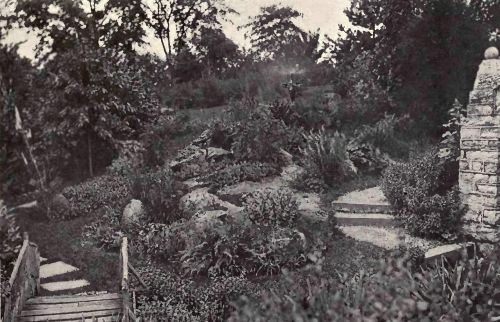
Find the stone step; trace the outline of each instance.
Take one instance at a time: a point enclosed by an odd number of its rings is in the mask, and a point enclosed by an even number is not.
[[[389,204],[372,204],[354,203],[332,202],[332,208],[338,212],[357,213],[371,213],[388,214],[392,214],[393,212]]]
[[[364,226],[387,227],[393,227],[397,226],[397,222],[393,215],[381,213],[350,213],[336,212],[335,217],[339,225],[344,226]]]
[[[437,262],[439,263],[442,257],[446,258],[449,262],[453,262],[459,259],[462,255],[462,251],[466,250],[469,258],[473,256],[475,244],[473,243],[465,243],[461,244],[452,244],[439,246],[428,250],[425,254],[425,264],[433,264]]]
[[[40,279],[44,279],[73,272],[78,271],[79,269],[75,267],[60,261],[48,264],[44,264],[40,266]]]
[[[391,207],[381,188],[379,187],[373,187],[368,189],[352,191],[336,199],[332,204],[333,209],[344,212],[355,213],[381,213],[388,214],[392,213]]]
[[[367,242],[379,247],[389,250],[392,250],[398,248],[404,242],[404,238],[401,234],[401,230],[394,228],[384,227],[362,226],[340,226],[339,228],[345,235],[362,242]]]
[[[59,291],[72,290],[85,287],[90,285],[89,281],[82,279],[78,279],[80,280],[73,280],[56,282],[44,283],[40,285],[42,289],[46,290],[50,292],[55,292]]]

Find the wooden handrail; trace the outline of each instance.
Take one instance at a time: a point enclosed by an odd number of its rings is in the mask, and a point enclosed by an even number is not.
[[[122,298],[122,317],[121,322],[127,322],[136,321],[135,315],[131,308],[131,301],[129,285],[129,268],[130,266],[128,256],[128,241],[127,237],[123,237],[120,250],[120,261],[119,265],[120,273],[120,290]]]
[[[40,285],[39,275],[40,265],[40,258],[37,245],[29,241],[28,233],[23,233],[23,244],[16,261],[8,283],[9,293],[6,297],[3,318],[3,322],[11,322],[15,321],[17,316],[21,311],[27,299],[35,296],[39,293]]]

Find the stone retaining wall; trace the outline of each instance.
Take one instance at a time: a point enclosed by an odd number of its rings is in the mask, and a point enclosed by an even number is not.
[[[463,201],[468,207],[465,229],[468,234],[478,241],[491,243],[499,241],[500,197],[500,69],[500,60],[497,55],[486,55],[487,59],[483,60],[479,68],[473,90],[470,95],[466,119],[462,122],[461,133],[461,150],[459,183]],[[491,54],[492,49],[488,49]]]

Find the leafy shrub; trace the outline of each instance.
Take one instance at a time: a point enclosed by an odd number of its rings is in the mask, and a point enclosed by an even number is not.
[[[443,263],[414,273],[409,258],[388,259],[372,277],[361,272],[356,278],[339,283],[333,279],[324,277],[324,273],[313,271],[308,274],[307,283],[302,283],[300,279],[303,274],[290,275],[282,285],[265,292],[256,300],[245,296],[235,303],[236,311],[231,315],[230,321],[372,321],[495,321],[500,315],[497,293],[500,289],[500,267],[498,253],[488,258],[476,257],[470,260],[464,257],[456,264]]]
[[[300,136],[300,131],[287,127],[283,121],[273,118],[269,109],[257,108],[254,112],[250,113],[249,118],[239,122],[235,125],[231,135],[233,139],[232,150],[237,160],[273,163],[281,163],[283,158],[280,150],[283,149],[292,153],[297,151],[303,140]]]
[[[449,174],[449,165],[438,156],[434,148],[421,156],[413,159],[407,163],[397,163],[390,166],[384,172],[381,185],[384,193],[407,229],[413,234],[431,237],[437,237],[443,234],[454,233],[459,229],[464,213],[464,209],[461,205],[458,191],[452,187],[456,182]]]
[[[13,262],[16,258],[22,243],[22,238],[20,233],[19,228],[15,223],[13,215],[8,213],[6,206],[0,198],[0,259],[3,265]]]
[[[204,179],[210,183],[213,188],[219,189],[225,186],[229,186],[244,181],[254,181],[256,182],[263,178],[280,174],[279,168],[274,165],[256,162],[243,162],[236,164],[227,166],[209,175]]]
[[[234,276],[252,274],[264,274],[268,275],[275,274],[285,267],[292,268],[302,265],[306,262],[305,254],[306,249],[305,242],[300,234],[295,229],[265,226],[244,226],[237,224],[219,224],[215,223],[211,225],[206,225],[201,230],[197,230],[197,234],[189,234],[185,250],[181,251],[181,261],[183,269],[187,274],[207,274],[220,276],[227,275]]]
[[[404,118],[397,118],[393,115],[386,115],[384,118],[373,124],[366,124],[359,127],[354,131],[353,138],[348,145],[349,156],[352,161],[359,170],[367,172],[372,171],[379,171],[383,169],[391,163],[389,155],[400,156],[407,156],[408,146],[396,138],[395,130],[398,125]]]
[[[405,227],[411,234],[423,236],[435,237],[458,232],[462,223],[462,218],[465,213],[464,208],[461,204],[460,194],[457,187],[443,195],[435,195],[425,198],[421,198],[417,195],[412,195],[411,192],[407,195],[408,206],[404,208],[398,213]]]
[[[140,168],[143,164],[143,154],[145,150],[142,144],[137,141],[130,140],[128,141],[121,141],[117,142],[118,148],[118,157],[113,160],[111,165],[108,168],[109,173],[116,175],[124,176],[129,175],[136,169]]]
[[[300,115],[296,112],[294,108],[289,101],[283,100],[285,101],[276,101],[269,106],[271,113],[273,117],[284,122],[288,126],[298,126],[300,123]]]
[[[98,212],[95,220],[90,224],[85,226],[82,233],[82,240],[86,243],[108,250],[116,249],[120,247],[122,234],[120,230],[120,212],[115,209],[108,207],[103,207]]]
[[[303,128],[308,131],[312,130],[317,131],[324,127],[328,129],[340,130],[340,124],[338,116],[340,107],[334,102],[327,99],[323,93],[316,93],[312,95],[299,98],[295,103],[293,108],[296,116],[292,121],[295,125]],[[284,121],[288,124],[290,123]]]
[[[163,115],[154,122],[148,125],[141,137],[141,139],[144,145],[144,159],[145,165],[152,167],[159,166],[163,166],[173,149],[173,143],[172,141],[175,137],[183,135],[191,131],[189,119],[186,115],[180,117],[169,115]]]
[[[278,226],[291,228],[295,227],[299,216],[297,200],[290,191],[270,189],[266,189],[251,193],[246,198],[244,206],[244,212],[253,223],[260,226],[278,227]]]
[[[323,178],[326,184],[331,185],[337,182],[353,176],[357,171],[350,159],[347,150],[347,139],[341,134],[337,132],[330,134],[322,128],[318,133],[311,132],[304,136],[306,140],[306,145],[301,151],[306,170],[310,175]]]
[[[299,191],[310,192],[320,193],[326,190],[328,187],[323,179],[317,173],[313,173],[305,171],[294,178],[291,183],[291,187]]]
[[[179,201],[183,194],[181,184],[176,181],[172,172],[169,168],[161,168],[154,171],[149,171],[145,173],[135,176],[132,183],[132,193],[133,197],[144,202],[148,212],[153,220],[164,223],[170,223],[182,218],[182,212],[179,207]]]
[[[129,181],[126,177],[113,175],[102,175],[104,176],[96,177],[77,185],[65,188],[62,193],[69,201],[73,211],[65,213],[67,217],[55,218],[61,220],[70,219],[70,216],[85,216],[105,206],[121,211],[131,198]]]
[[[169,225],[164,224],[152,223],[145,226],[138,234],[138,246],[141,253],[168,260],[175,258],[179,251],[183,250],[185,247],[185,242],[188,237],[188,234],[194,230],[193,223],[181,220]]]
[[[207,108],[214,107],[224,105],[226,102],[226,96],[221,87],[221,83],[217,79],[213,78],[209,78],[205,79],[201,79],[199,84],[203,97],[200,103],[202,106],[200,107]]]

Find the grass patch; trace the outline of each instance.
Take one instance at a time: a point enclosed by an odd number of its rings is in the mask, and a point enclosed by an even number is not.
[[[119,283],[118,270],[118,266],[119,258],[118,254],[108,253],[101,249],[94,247],[81,245],[81,236],[83,227],[94,219],[90,216],[59,222],[50,222],[39,215],[40,212],[34,209],[28,209],[19,213],[16,220],[22,232],[28,232],[30,240],[38,245],[41,256],[45,257],[50,261],[62,261],[80,269],[81,276],[89,281],[91,289],[95,291],[117,291]]]

